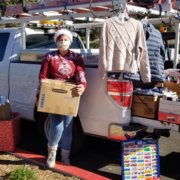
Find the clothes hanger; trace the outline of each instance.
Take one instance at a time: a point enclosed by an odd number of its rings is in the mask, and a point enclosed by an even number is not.
[[[125,0],[112,0],[112,5],[113,9],[112,11],[115,16],[122,22],[129,20],[129,16],[127,10],[127,1]]]

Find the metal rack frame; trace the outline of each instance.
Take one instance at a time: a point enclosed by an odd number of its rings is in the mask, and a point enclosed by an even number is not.
[[[70,4],[65,7],[63,6],[50,8],[40,9],[36,9],[28,11],[28,13],[32,15],[29,17],[18,18],[14,18],[10,19],[1,17],[0,24],[19,23],[20,23],[22,28],[23,41],[24,49],[25,47],[25,38],[24,29],[27,23],[31,21],[49,20],[60,19],[67,20],[71,20],[84,17],[87,18],[98,18],[105,19],[112,16],[112,1],[114,0],[103,0],[100,2],[94,2],[91,0],[89,0],[88,3],[76,4],[70,5]],[[178,13],[173,9],[169,12],[162,12],[161,15],[164,16],[168,16],[165,18],[155,18],[147,20],[153,24],[156,24],[162,22],[169,22],[170,20],[176,24],[176,27],[175,34],[176,32],[175,45],[174,68],[176,68],[178,62],[179,48],[179,43],[180,19],[178,19],[174,18],[174,14]],[[103,23],[104,22],[96,22],[94,23],[72,24],[73,28],[86,28],[86,42],[87,48],[89,48],[90,34],[90,29],[93,27],[101,27]],[[135,6],[131,4],[127,4],[127,9],[129,14],[146,13],[150,12],[150,14],[156,15],[160,15],[160,14],[159,10],[153,9],[148,9],[141,7]],[[44,11],[48,12],[49,11],[58,11],[59,13],[58,15],[48,16],[44,16]],[[40,14],[37,16],[33,16],[33,14],[38,12]]]

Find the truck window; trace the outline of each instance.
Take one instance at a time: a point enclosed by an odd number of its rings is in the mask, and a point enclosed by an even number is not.
[[[56,46],[54,42],[54,37],[53,39],[54,35],[52,34],[35,34],[33,35],[28,35],[26,38],[26,47],[27,49],[40,48],[45,48],[50,49],[48,48],[52,49],[51,48],[53,49],[57,47]],[[83,46],[78,37],[73,36],[73,43],[71,44],[71,48],[74,49],[82,49],[83,47]]]
[[[4,58],[4,56],[6,48],[10,34],[8,33],[0,33],[0,60],[1,62]]]

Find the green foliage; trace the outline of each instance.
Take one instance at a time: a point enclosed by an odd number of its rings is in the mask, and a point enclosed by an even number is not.
[[[24,1],[28,4],[29,3],[37,3],[39,1],[37,0],[26,0]]]
[[[97,27],[95,28],[91,28],[90,37],[90,48],[99,48],[100,44],[100,38],[101,32],[101,28]],[[79,30],[81,31],[76,31],[80,36],[85,45],[86,45],[86,30],[84,29]]]
[[[0,5],[4,5],[4,4],[8,6],[19,4],[23,3],[22,2],[22,0],[0,0]],[[28,3],[26,4],[31,3],[36,3],[39,1],[37,0],[25,0],[25,3]]]
[[[102,28],[96,28],[98,27],[94,28],[91,30],[90,43],[90,47],[93,48],[99,48],[100,44],[101,29]]]
[[[10,172],[8,175],[9,180],[35,180],[36,178],[36,172],[35,172],[27,167],[25,166],[18,168]]]
[[[6,0],[5,3],[7,6],[10,5],[15,5],[21,3],[21,0]]]

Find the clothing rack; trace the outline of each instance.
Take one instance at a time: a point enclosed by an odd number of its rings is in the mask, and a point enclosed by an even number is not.
[[[176,28],[175,29],[175,48],[174,63],[173,68],[176,68],[179,61],[180,61],[179,58],[179,46],[180,30],[180,19],[176,19],[174,15],[170,15],[172,16],[161,18],[152,18],[148,19],[149,22],[155,25],[160,23],[161,22],[167,23],[171,22],[171,23],[175,24]],[[91,23],[77,24],[72,25],[74,29],[75,28],[83,28],[90,29],[96,27],[102,27],[103,23],[104,22],[99,22],[95,23]]]
[[[78,2],[80,1],[72,1],[69,5],[67,0],[66,0],[64,5],[64,1],[58,1],[62,3],[62,5],[60,6],[49,8],[45,8],[33,9],[33,8],[28,11],[28,12],[30,16],[29,17],[17,18],[13,18],[1,17],[0,22],[0,24],[18,23],[22,24],[22,33],[26,23],[31,21],[50,20],[58,19],[69,20],[80,18],[84,18],[84,20],[90,17],[95,19],[96,18],[100,18],[103,20],[108,17],[112,17],[113,9],[112,2],[116,0],[86,0],[82,1],[83,3]],[[170,19],[176,23],[176,36],[175,53],[174,66],[175,68],[178,62],[179,42],[179,31],[180,29],[179,24],[180,20],[176,19],[175,19],[173,14],[178,13],[172,9],[171,12],[162,12],[161,14],[162,16],[166,15],[169,17],[163,18],[157,18],[149,19],[149,20],[152,24],[156,24],[163,21],[164,22],[169,22]],[[160,15],[160,14],[159,10],[153,9],[148,9],[141,7],[136,6],[127,3],[127,9],[129,14],[145,13],[150,12],[150,14],[156,15]],[[82,24],[72,25],[74,28],[86,28],[87,30],[87,35],[90,34],[90,28],[93,27],[101,27],[103,22],[99,23],[97,22],[95,23]],[[50,16],[45,16],[43,12],[45,11],[56,11],[60,14],[56,15]],[[33,14],[39,12],[38,16],[33,16]],[[126,0],[117,0],[117,1],[121,2]],[[10,7],[9,11],[10,10],[15,7]]]
[[[68,4],[63,1],[61,5],[54,7],[47,8],[43,7],[35,8],[31,8],[26,10],[28,14],[31,17],[24,17],[19,20],[18,18],[14,18],[15,21],[21,23],[21,19],[23,22],[25,21],[34,20],[38,20],[43,18],[45,19],[49,19],[49,17],[46,17],[44,12],[54,11],[55,13],[59,15],[51,16],[51,19],[57,18],[62,19],[64,18],[67,19],[83,17],[87,18],[88,17],[98,17],[105,18],[110,16],[115,9],[116,8],[112,6],[115,1],[118,2],[120,7],[120,2],[127,1],[125,0],[85,0],[81,2],[83,3],[76,3],[72,2]],[[150,14],[158,15],[160,14],[159,9],[147,9],[143,7],[133,6],[135,5],[129,4],[127,2],[127,9],[130,14],[141,12],[142,13],[146,13],[150,11],[152,13]],[[18,9],[14,6],[11,6],[6,8],[6,17],[11,16],[12,18],[13,11],[14,13],[13,17],[19,13]],[[6,22],[3,21],[3,17],[1,17],[0,24],[11,23],[11,21],[6,20]],[[22,7],[20,10],[21,14],[23,12]],[[163,12],[162,15],[166,14],[167,13]],[[115,7],[118,9],[118,6]],[[17,7],[19,7],[18,4]]]

